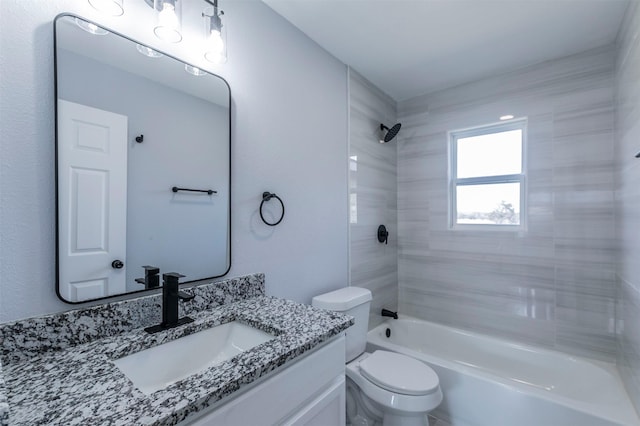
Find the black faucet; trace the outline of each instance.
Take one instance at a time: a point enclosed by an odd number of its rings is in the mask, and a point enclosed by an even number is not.
[[[391,317],[397,320],[398,319],[398,315],[397,312],[391,311],[386,309],[382,309],[381,314],[384,317]]]
[[[155,333],[163,330],[173,328],[185,324],[193,322],[193,319],[187,316],[179,319],[178,308],[178,300],[181,299],[187,301],[193,299],[196,295],[190,295],[179,290],[179,278],[185,276],[175,272],[163,274],[162,299],[162,322],[157,325],[145,328],[148,333]]]
[[[159,288],[159,276],[160,268],[153,266],[147,266],[142,266],[145,270],[145,278],[136,278],[135,282],[142,284],[147,289]]]

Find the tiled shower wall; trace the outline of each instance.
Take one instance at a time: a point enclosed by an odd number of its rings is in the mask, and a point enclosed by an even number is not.
[[[369,326],[374,327],[382,321],[380,314],[382,307],[397,310],[398,287],[397,282],[397,177],[396,144],[400,137],[386,144],[380,144],[380,124],[393,125],[396,119],[395,102],[354,71],[350,69],[349,90],[350,137],[349,162],[350,230],[350,285],[367,288],[373,292],[373,299]],[[383,223],[389,232],[388,244],[380,244],[377,239],[377,228]]]
[[[398,143],[399,307],[401,312],[428,320],[610,361],[615,360],[615,279],[613,161],[615,47],[608,46],[398,103],[398,118],[403,123],[402,138]],[[523,232],[470,231],[450,230],[448,226],[448,174],[447,131],[497,122],[504,113],[528,118],[527,160],[527,230]]]
[[[631,2],[618,42],[617,71],[616,147],[615,152],[616,176],[616,198],[615,202],[616,220],[616,235],[620,248],[620,252],[617,278],[618,284],[618,317],[619,323],[618,346],[618,364],[627,388],[636,408],[640,413],[640,160],[634,157],[640,150],[640,9],[637,2]]]

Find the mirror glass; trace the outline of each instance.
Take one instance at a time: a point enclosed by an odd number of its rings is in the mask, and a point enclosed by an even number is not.
[[[189,282],[226,275],[230,267],[230,88],[221,77],[205,72],[76,16],[64,15],[55,19],[56,97],[56,154],[58,261],[57,293],[63,301],[75,303],[144,290],[158,285],[152,277],[145,281],[145,266],[159,268],[160,284],[162,273],[177,272],[186,276],[180,282]]]

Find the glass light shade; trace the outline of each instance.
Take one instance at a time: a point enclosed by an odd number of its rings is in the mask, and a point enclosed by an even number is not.
[[[185,71],[195,76],[201,76],[206,74],[207,73],[198,68],[188,64],[185,64]]]
[[[88,0],[89,4],[95,9],[103,13],[110,16],[119,16],[123,15],[124,11],[123,4],[123,0]]]
[[[158,58],[164,56],[164,55],[146,46],[140,44],[136,44],[136,49],[142,54],[148,57],[154,58]]]
[[[96,35],[105,35],[110,32],[102,28],[93,23],[83,20],[79,18],[75,18],[76,25],[85,31],[91,34]]]
[[[204,23],[204,52],[205,60],[216,64],[225,63],[227,60],[227,49],[226,24],[223,25],[221,17],[223,13],[222,11],[218,11],[217,15],[213,7],[208,7],[203,11]]]
[[[157,12],[157,22],[154,31],[157,37],[164,41],[174,43],[179,43],[182,39],[181,26],[182,18],[182,14],[181,10],[182,2],[181,0],[154,0],[154,7]]]

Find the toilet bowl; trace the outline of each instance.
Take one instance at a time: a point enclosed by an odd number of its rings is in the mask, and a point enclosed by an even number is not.
[[[369,290],[355,287],[348,287],[312,298],[312,305],[316,307],[341,312],[355,317],[355,325],[346,330],[346,396],[347,424],[355,426],[428,426],[428,413],[440,404],[443,397],[439,384],[438,376],[430,367],[418,360],[402,354],[386,351],[365,352],[369,312],[372,297]]]

